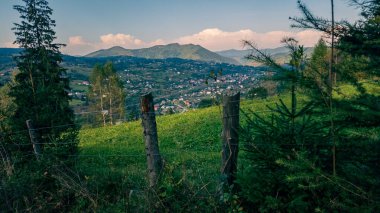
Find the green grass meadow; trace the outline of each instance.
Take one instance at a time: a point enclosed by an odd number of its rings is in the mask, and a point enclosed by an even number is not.
[[[189,209],[197,205],[208,205],[207,209],[212,209],[214,200],[206,200],[217,195],[218,184],[220,180],[221,155],[222,107],[217,106],[208,108],[193,110],[183,113],[156,117],[157,123],[160,153],[164,160],[163,183],[157,193],[162,205],[167,207],[168,202],[180,205],[185,209]],[[114,126],[85,129],[80,130],[80,153],[77,159],[76,168],[78,173],[84,175],[85,185],[89,190],[89,196],[98,202],[104,211],[114,211],[122,209],[126,206],[137,211],[147,211],[147,206],[143,199],[147,189],[147,166],[144,148],[143,133],[140,119],[139,121],[124,123]],[[252,111],[264,117],[269,114],[267,106],[273,106],[281,98],[287,104],[291,103],[289,95],[283,95],[282,97],[271,97],[267,99],[243,100],[241,104],[240,122],[243,127],[246,120],[245,113],[252,115]],[[340,91],[334,95],[338,100],[342,95],[352,97],[358,94],[352,86],[342,86]],[[239,166],[244,164],[243,152],[240,153]],[[366,85],[371,91],[377,94],[378,88]],[[301,104],[306,100],[305,95],[298,98]],[[372,129],[373,135],[378,135],[380,129]],[[361,129],[352,131],[354,134],[367,131]],[[184,196],[177,193],[189,193]],[[326,119],[327,114],[319,119]]]
[[[203,109],[191,110],[185,113],[162,116],[156,116],[160,152],[164,160],[165,166],[163,179],[165,183],[169,184],[159,196],[170,199],[165,193],[174,193],[175,188],[185,187],[194,193],[193,202],[199,201],[199,197],[212,197],[216,193],[220,178],[221,156],[221,134],[222,128],[221,107],[217,106]],[[146,175],[147,167],[141,121],[135,121],[112,126],[80,130],[80,153],[77,160],[76,168],[80,174],[84,174],[85,184],[91,189],[98,189],[96,193],[92,192],[93,196],[107,196],[111,193],[121,205],[131,199],[128,193],[132,191],[143,192],[147,185]],[[262,114],[267,112],[267,105],[273,105],[278,98],[274,97],[264,100],[243,101],[240,108],[246,112],[254,111]],[[241,119],[244,123],[244,115],[240,114]]]

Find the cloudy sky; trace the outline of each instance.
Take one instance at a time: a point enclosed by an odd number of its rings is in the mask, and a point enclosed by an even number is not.
[[[61,51],[74,55],[82,55],[98,49],[108,48],[116,45],[133,49],[162,44],[175,43],[186,44],[191,43],[201,45],[213,51],[232,49],[242,49],[241,40],[253,40],[262,48],[271,48],[280,46],[280,39],[285,36],[293,36],[307,46],[311,46],[321,37],[318,32],[307,30],[299,30],[290,28],[289,16],[297,16],[301,14],[297,9],[297,0],[50,0],[50,6],[54,9],[53,16],[57,23],[56,29],[58,41],[68,45]],[[13,8],[13,4],[21,4],[22,0],[0,0],[0,47],[13,47],[14,36],[11,29],[14,23],[19,21],[17,12]],[[336,10],[337,18],[352,21],[358,18],[358,11],[348,5],[348,0],[336,0]],[[330,0],[303,0],[314,13],[323,17],[328,17],[330,12]]]

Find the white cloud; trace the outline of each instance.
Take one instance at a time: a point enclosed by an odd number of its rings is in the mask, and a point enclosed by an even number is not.
[[[153,46],[158,45],[166,44],[165,40],[160,39],[150,42],[146,42],[131,35],[118,33],[119,34],[108,34],[100,36],[99,41],[97,42],[91,42],[87,41],[81,36],[75,36],[69,37],[67,45],[63,50],[64,53],[75,55],[83,55],[101,49],[106,49],[115,46],[120,46],[129,49],[133,49]]]
[[[100,37],[101,43],[99,44],[105,47],[120,46],[131,48],[138,48],[144,45],[146,43],[141,40],[132,36],[131,35],[118,33],[119,34],[111,34],[103,35]]]
[[[84,40],[82,36],[72,36],[74,37],[69,37],[69,40],[68,45],[73,45],[71,46],[80,45],[88,45],[88,43],[84,41]]]
[[[242,49],[242,40],[249,40],[255,42],[259,48],[273,48],[281,46],[281,41],[284,36],[293,37],[298,40],[302,44],[306,46],[312,46],[318,41],[322,34],[318,32],[309,30],[298,32],[277,31],[273,31],[264,33],[258,33],[248,29],[232,32],[223,31],[217,28],[210,29],[206,29],[196,34],[191,35],[182,37],[176,40],[178,43],[185,44],[189,43],[198,44],[204,47],[214,51],[230,49]]]
[[[259,48],[273,48],[281,46],[281,41],[284,36],[293,37],[298,40],[302,44],[306,46],[313,46],[318,41],[322,34],[316,31],[308,30],[298,32],[280,31],[274,31],[263,33],[259,33],[249,29],[245,29],[237,31],[230,32],[215,28],[209,28],[195,34],[185,36],[171,40],[158,39],[153,41],[145,41],[128,34],[116,33],[118,34],[108,34],[100,36],[99,41],[97,42],[88,42],[81,36],[74,36],[69,38],[68,45],[63,51],[70,54],[85,54],[100,49],[105,49],[114,46],[121,46],[128,49],[132,49],[148,47],[156,45],[161,45],[170,43],[191,44],[195,44],[200,45],[210,50],[215,51],[230,49],[242,49],[242,40],[249,40],[255,42]]]
[[[68,38],[67,46],[62,49],[63,52],[68,54],[75,55],[81,55],[97,50],[97,46],[94,44],[85,40],[82,36],[73,36]]]

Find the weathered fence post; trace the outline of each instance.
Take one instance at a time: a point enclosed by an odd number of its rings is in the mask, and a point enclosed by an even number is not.
[[[239,120],[240,98],[240,92],[232,96],[223,96],[223,117],[222,146],[222,159],[221,172],[223,176],[222,184],[228,186],[232,185],[235,179],[236,175],[237,167],[238,149],[239,137],[238,133],[239,127]]]
[[[30,139],[33,146],[33,149],[35,154],[37,158],[38,159],[39,159],[41,154],[42,154],[41,144],[38,140],[38,133],[36,129],[34,127],[32,120],[27,120],[26,122],[29,133]]]
[[[3,162],[3,166],[6,172],[7,176],[11,176],[13,173],[13,166],[11,160],[11,158],[5,146],[5,140],[2,132],[0,132],[0,155]]]
[[[154,108],[153,97],[151,93],[147,93],[149,94],[142,95],[140,100],[141,110],[141,115],[145,144],[145,148],[147,159],[148,171],[148,175],[150,187],[154,187],[157,183],[160,174],[162,169],[163,165],[159,150],[158,141],[156,121]]]

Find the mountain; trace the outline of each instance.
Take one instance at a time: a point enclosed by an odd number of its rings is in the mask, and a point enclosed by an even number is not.
[[[13,55],[19,54],[23,49],[21,48],[0,48],[0,57],[9,57]]]
[[[24,49],[18,48],[0,48],[0,71],[7,69],[8,69],[14,65],[13,56],[14,56],[20,53]]]
[[[215,52],[222,56],[227,57],[234,59],[242,64],[248,65],[252,65],[252,62],[246,60],[244,57],[251,53],[251,50],[237,50],[233,49],[229,50]],[[275,61],[281,64],[283,64],[289,61],[290,59],[289,54],[289,50],[285,47],[277,47],[279,48],[267,49],[260,50],[272,56]],[[305,49],[306,55],[311,55],[314,49],[313,47],[306,47]]]
[[[114,46],[114,47],[107,49],[102,49],[88,54],[83,57],[87,57],[96,58],[103,57],[120,56],[134,56],[134,55],[132,51],[133,50],[129,50],[119,46]]]
[[[195,60],[203,61],[208,62],[227,63],[232,64],[239,64],[239,62],[234,59],[222,56],[206,49],[201,46],[192,44],[182,45],[175,43],[171,44],[165,45],[159,45],[148,48],[138,49],[125,49],[121,47],[117,46],[113,47],[109,49],[102,49],[84,56],[87,57],[98,57],[121,56],[130,56],[151,59],[156,59],[175,58]]]

